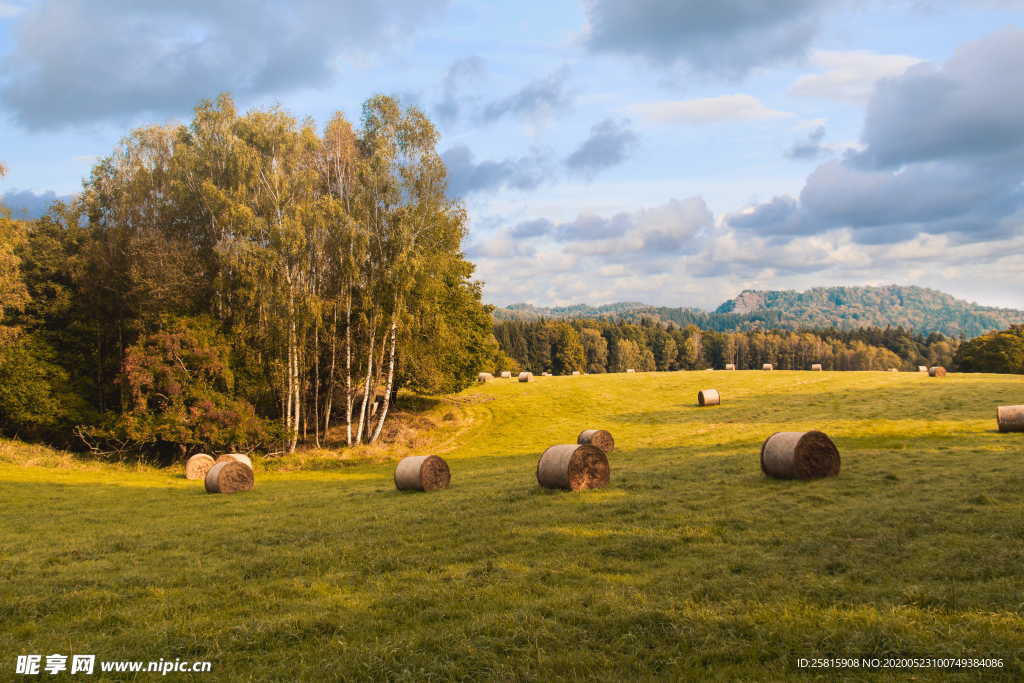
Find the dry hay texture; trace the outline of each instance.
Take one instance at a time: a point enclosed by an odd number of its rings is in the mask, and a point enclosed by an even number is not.
[[[810,370],[813,371],[822,371],[823,369],[822,365],[819,363],[815,363],[810,366]]]
[[[549,447],[543,454],[538,463],[536,476],[539,484],[545,488],[552,489],[577,490],[601,488],[607,486],[610,480],[610,467],[606,456],[598,447],[587,444],[563,444]]]
[[[783,479],[812,479],[838,475],[840,468],[840,456],[837,448],[828,436],[818,430],[805,432],[776,432],[767,438],[761,447],[761,469],[767,476]]]
[[[533,381],[533,374],[530,372],[521,372],[518,376],[518,382],[529,382]]]
[[[767,363],[766,363],[762,365],[762,370],[771,371],[774,369],[773,364]]]
[[[698,392],[698,405],[703,407],[706,406],[720,405],[721,401],[720,393],[714,389],[706,389]]]
[[[603,453],[608,454],[615,450],[615,442],[613,437],[609,431],[598,429],[588,429],[581,432],[578,436],[577,443],[583,445],[591,445],[600,449]]]
[[[237,453],[230,453],[228,454],[224,454],[218,457],[216,461],[217,463],[228,462],[238,462],[247,466],[251,469],[253,466],[252,461],[248,455]]]
[[[507,379],[512,377],[512,375],[511,371],[502,371],[500,375],[502,379],[503,378]]]
[[[254,485],[254,478],[252,468],[239,461],[229,460],[216,463],[207,473],[205,479],[205,488],[208,493],[233,493],[251,490]]]
[[[495,379],[492,373],[484,372],[480,372],[478,375],[478,382],[483,383],[492,381]]]
[[[934,366],[929,369],[928,373],[930,377],[944,377],[947,373],[946,369],[941,366]]]
[[[997,409],[997,421],[999,432],[1024,432],[1024,405],[1017,405],[1013,406],[999,406]]]
[[[445,460],[435,455],[427,456],[409,456],[402,459],[396,467],[394,477],[395,485],[398,490],[431,491],[448,488],[451,480],[450,470]]]
[[[204,479],[207,473],[215,465],[215,461],[209,454],[198,453],[190,457],[185,464],[185,475],[187,480],[197,480]]]
[[[727,364],[726,364],[724,369],[726,370],[730,370],[735,371],[737,366],[733,363],[729,363]]]
[[[926,366],[918,366],[918,371],[921,373],[928,373],[930,369]]]

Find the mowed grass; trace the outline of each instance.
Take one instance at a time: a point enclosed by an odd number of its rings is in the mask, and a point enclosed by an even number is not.
[[[1024,403],[1024,376],[952,375],[939,379],[912,373],[723,372],[719,371],[542,378],[528,384],[506,380],[472,388],[432,409],[434,419],[463,425],[437,445],[452,469],[452,489],[431,494],[399,493],[392,486],[393,463],[352,464],[329,471],[278,471],[258,460],[255,490],[240,495],[209,495],[177,471],[84,464],[12,442],[0,442],[0,670],[13,673],[16,654],[92,653],[105,660],[212,660],[213,674],[194,674],[194,680],[533,680],[576,679],[775,680],[789,678],[934,680],[1024,677],[1024,434],[998,434],[994,416],[996,405]],[[580,429],[609,428],[617,440],[609,489],[576,493],[542,491],[535,482],[535,463],[546,446],[574,442]],[[807,482],[768,480],[759,471],[759,444],[774,431],[820,429],[831,436],[842,453],[842,472],[834,479]],[[962,671],[927,669],[884,671],[798,669],[798,658],[962,657],[1003,659],[1003,668]],[[698,409],[695,394],[705,387],[722,391],[722,406]]]

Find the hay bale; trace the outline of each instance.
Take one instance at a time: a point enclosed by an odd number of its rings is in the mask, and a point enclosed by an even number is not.
[[[534,378],[532,372],[521,372],[518,376],[518,382],[531,382]]]
[[[185,475],[187,480],[197,480],[204,479],[207,473],[214,465],[215,461],[209,454],[197,453],[190,457],[185,464]]]
[[[445,460],[435,455],[427,456],[408,456],[399,461],[396,467],[394,477],[396,488],[400,490],[431,491],[448,488],[451,477],[449,468]]]
[[[813,371],[823,371],[823,369],[822,364],[818,363],[815,363],[810,366],[810,370]]]
[[[249,456],[241,453],[231,453],[227,454],[224,454],[218,457],[216,461],[217,463],[228,462],[238,462],[247,466],[252,469],[253,465]]]
[[[766,363],[762,365],[762,370],[768,371],[772,371],[774,369],[773,364],[770,363]]]
[[[930,371],[929,370],[928,366],[918,366],[918,371],[921,373],[927,373]]]
[[[578,376],[581,374],[580,371],[572,371],[572,376]]]
[[[480,372],[478,375],[478,383],[484,383],[494,381],[494,375],[490,373],[486,372]]]
[[[835,444],[821,431],[808,431],[806,432],[776,432],[767,438],[761,447],[761,469],[767,476],[784,479],[811,479],[838,475],[840,468],[840,456]]]
[[[226,460],[217,462],[207,473],[204,480],[205,488],[208,493],[232,493],[251,490],[254,485],[253,469],[242,462],[234,460]]]
[[[1024,405],[1017,405],[1013,406],[1003,406],[997,407],[997,421],[999,432],[1024,432]]]
[[[733,363],[726,363],[724,369],[727,370],[735,371],[737,366]]]
[[[615,445],[614,439],[609,431],[598,429],[589,429],[581,432],[578,436],[577,443],[583,445],[591,445],[597,447],[606,455],[614,451]]]
[[[626,373],[635,373],[635,369],[634,369],[631,368],[626,370]]]
[[[600,488],[606,486],[610,480],[610,468],[606,455],[598,447],[588,444],[563,444],[549,447],[543,454],[538,463],[536,475],[540,486],[551,489],[578,490]]]
[[[507,379],[512,377],[512,375],[511,371],[503,371],[499,374],[501,378]]]
[[[714,389],[706,389],[698,392],[698,405],[702,407],[716,405],[720,405],[721,400],[719,392]]]
[[[947,373],[946,369],[941,366],[934,366],[929,368],[928,373],[930,377],[944,377]]]
[[[547,377],[549,377],[553,375],[549,372],[546,372],[546,371],[542,373],[542,376]]]
[[[896,368],[891,368],[887,371],[892,372],[898,372],[900,371]]]

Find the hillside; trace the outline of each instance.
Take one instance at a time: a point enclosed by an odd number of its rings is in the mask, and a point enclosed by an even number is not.
[[[717,331],[736,331],[760,327],[786,329],[831,328],[847,330],[865,327],[902,327],[924,335],[939,332],[949,336],[971,338],[995,329],[1004,329],[1013,324],[1024,323],[1024,311],[983,306],[936,290],[913,286],[888,285],[877,287],[842,287],[816,288],[801,292],[786,290],[763,291],[745,290],[710,313],[692,308],[657,307],[635,303],[612,304],[596,307],[581,305],[556,308],[544,308],[521,304],[496,309],[494,315],[496,320],[548,318],[610,317],[632,320],[647,316]]]

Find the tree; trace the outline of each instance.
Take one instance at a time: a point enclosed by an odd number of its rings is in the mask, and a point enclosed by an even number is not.
[[[1024,374],[1024,326],[1016,325],[1007,330],[986,334],[964,343],[957,350],[954,362],[958,370],[968,372],[986,372]]]

